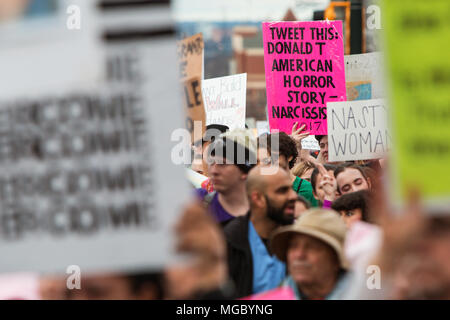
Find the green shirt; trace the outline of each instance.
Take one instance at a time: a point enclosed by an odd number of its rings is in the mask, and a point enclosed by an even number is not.
[[[299,195],[303,196],[304,198],[310,202],[312,207],[318,207],[318,203],[316,199],[315,199],[313,195],[313,191],[311,183],[306,180],[297,177],[294,181],[292,186],[294,191]]]

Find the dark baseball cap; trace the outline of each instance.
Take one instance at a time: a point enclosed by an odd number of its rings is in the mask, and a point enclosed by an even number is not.
[[[204,134],[201,140],[196,141],[194,144],[197,145],[202,145],[207,142],[213,142],[219,135],[228,131],[229,131],[229,127],[225,125],[215,124],[211,124],[207,126]]]

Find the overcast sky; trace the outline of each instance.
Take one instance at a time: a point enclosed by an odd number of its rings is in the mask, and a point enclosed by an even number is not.
[[[288,8],[292,8],[299,20],[311,19],[313,10],[323,10],[330,1],[328,0],[173,0],[173,10],[176,20],[181,21],[251,21],[278,20],[282,19]]]

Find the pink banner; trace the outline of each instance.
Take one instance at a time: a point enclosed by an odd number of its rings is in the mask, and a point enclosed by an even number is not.
[[[296,300],[295,294],[294,292],[290,287],[284,286],[285,287],[281,287],[268,291],[258,294],[252,295],[238,300]]]
[[[327,123],[326,102],[331,101],[346,101],[344,53],[342,21],[314,21],[310,22],[263,22],[264,53],[268,114],[271,131],[277,129],[290,134],[294,121],[306,125],[306,131],[312,134],[327,135]]]

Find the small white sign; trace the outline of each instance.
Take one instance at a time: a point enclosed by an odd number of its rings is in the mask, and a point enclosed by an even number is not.
[[[392,144],[392,138],[387,126],[387,107],[384,99],[376,99],[372,100],[333,102],[327,103],[328,127],[329,161],[346,161],[375,159],[383,157],[390,148]]]
[[[204,101],[204,105],[206,114],[206,125],[219,124],[228,126],[230,130],[238,128],[245,128],[246,102],[246,91],[247,73],[234,75],[204,80],[202,83],[202,89]]]
[[[302,143],[302,149],[313,150],[320,150],[320,148],[319,144],[314,135],[311,135],[302,140],[301,145]]]

